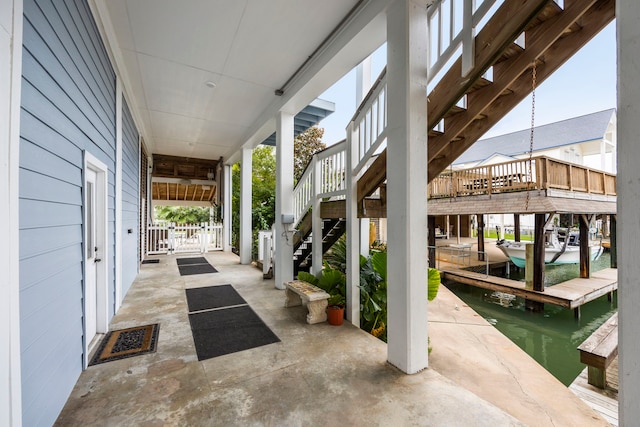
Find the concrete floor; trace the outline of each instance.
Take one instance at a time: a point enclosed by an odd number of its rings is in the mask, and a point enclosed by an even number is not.
[[[145,264],[109,327],[117,329],[152,323],[161,323],[157,352],[90,367],[82,373],[56,424],[60,426],[212,426],[216,425],[269,426],[312,426],[336,423],[347,426],[511,426],[528,425],[583,426],[607,424],[571,392],[445,288],[429,306],[431,346],[430,368],[416,375],[405,375],[386,363],[386,344],[347,323],[338,327],[323,324],[309,325],[305,323],[306,310],[300,307],[284,308],[284,292],[274,288],[273,280],[263,280],[259,269],[239,265],[237,256],[229,253],[214,253],[205,255],[219,273],[180,277],[174,256],[160,257],[160,264]],[[188,320],[184,289],[231,283],[282,342],[198,362]]]

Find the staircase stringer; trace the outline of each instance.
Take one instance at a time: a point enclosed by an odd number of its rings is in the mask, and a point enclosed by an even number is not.
[[[490,66],[496,62],[505,50],[509,47],[531,22],[548,4],[549,0],[506,0],[492,16],[482,30],[476,35],[475,40],[474,66],[466,75],[462,75],[462,57],[458,58],[452,65],[449,70],[428,95],[427,103],[428,115],[428,129],[433,129],[449,110],[455,106],[458,102],[482,76]]]
[[[492,102],[481,110],[482,119],[471,120],[462,130],[456,131],[455,138],[460,139],[455,142],[448,138],[454,133],[446,133],[430,141],[430,150],[432,143],[443,147],[440,157],[431,159],[428,166],[428,180],[431,181],[487,131],[527,96],[531,93],[531,77],[529,67],[507,86],[508,95],[501,95],[505,88],[497,87],[493,90],[493,85],[478,90],[478,96],[483,96],[482,91],[496,91],[490,96],[500,93]],[[554,72],[608,24],[615,18],[615,0],[600,0],[592,3],[592,7],[575,20],[580,22],[580,29],[558,38],[555,42],[537,56],[540,60],[536,67],[536,76],[538,83],[542,82]],[[468,112],[458,113],[469,116],[459,118],[462,121],[467,120],[474,112],[471,107]],[[577,0],[572,3],[581,3]]]
[[[445,119],[445,132],[429,141],[429,158],[430,162],[447,152],[451,141],[458,137],[478,116],[483,115],[493,102],[504,94],[506,90],[514,92],[511,86],[531,67],[533,62],[547,53],[555,51],[554,46],[559,45],[571,47],[561,40],[571,35],[562,36],[579,20],[589,14],[597,0],[576,0],[556,16],[526,30],[527,47],[519,54],[499,63],[494,65],[494,81],[490,84],[467,94],[467,109]],[[545,75],[537,74],[539,82],[554,71],[572,55],[562,55],[561,61],[554,61],[555,67]],[[572,54],[579,49],[574,48]]]

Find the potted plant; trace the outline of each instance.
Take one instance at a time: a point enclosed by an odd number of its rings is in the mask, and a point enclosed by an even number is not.
[[[344,273],[338,270],[330,268],[328,265],[325,265],[323,270],[319,273],[317,277],[309,273],[301,272],[298,275],[298,279],[308,282],[322,289],[329,294],[327,313],[329,323],[333,325],[341,325],[344,318],[344,308],[346,300],[346,281]]]
[[[327,315],[327,320],[329,324],[337,326],[342,325],[344,318],[345,302],[345,297],[339,294],[335,294],[330,296],[328,300]]]

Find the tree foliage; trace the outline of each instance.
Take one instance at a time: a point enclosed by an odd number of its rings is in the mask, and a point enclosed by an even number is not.
[[[163,220],[180,224],[197,224],[210,221],[210,209],[205,207],[189,206],[155,206],[154,211],[154,216],[156,219]]]
[[[314,154],[326,148],[326,145],[321,140],[325,130],[314,125],[294,138],[294,181],[297,182],[302,176],[309,162]]]
[[[276,175],[276,163],[274,147],[260,145],[254,149],[252,155],[252,228],[255,240],[258,230],[270,229],[275,221],[275,197]],[[303,174],[307,164],[315,153],[326,147],[321,141],[324,129],[313,127],[294,138],[294,181]],[[232,245],[238,248],[239,233],[240,178],[241,166],[238,162],[232,169]]]
[[[252,157],[252,230],[259,230],[270,229],[275,219],[275,192],[276,162],[273,147],[267,146],[259,146],[253,150]],[[232,222],[233,234],[232,242],[235,247],[238,247],[239,229],[240,182],[241,165],[237,163],[232,167],[232,194],[233,218]]]

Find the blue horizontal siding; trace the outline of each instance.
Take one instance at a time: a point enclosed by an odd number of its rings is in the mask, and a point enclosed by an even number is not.
[[[84,72],[88,74],[89,70],[74,62],[66,49],[72,46],[66,46],[55,36],[44,41],[33,27],[46,28],[47,24],[46,18],[42,14],[30,15],[29,20],[25,21],[25,27],[31,27],[32,31],[28,31],[29,38],[23,41],[30,46],[28,50],[38,52],[38,62],[46,65],[47,72],[53,76],[67,75],[69,79],[57,79],[56,81],[60,87],[82,110],[89,120],[93,120],[95,128],[102,134],[114,137],[111,120],[104,120],[110,112],[92,96],[96,92],[89,81],[85,80],[85,76],[80,69],[84,68]]]
[[[116,76],[108,62],[104,63],[101,57],[107,57],[104,47],[100,46],[96,49],[93,41],[97,36],[97,30],[93,29],[96,34],[92,34],[86,30],[85,18],[77,15],[78,5],[71,2],[55,2],[48,0],[38,0],[25,6],[25,14],[30,22],[42,33],[48,32],[52,37],[44,37],[57,57],[65,66],[65,72],[78,77],[75,81],[80,85],[86,85],[87,101],[95,105],[94,109],[103,111],[100,115],[102,121],[111,123],[109,128],[113,129],[110,133],[115,137],[115,91],[109,90]],[[66,31],[55,31],[63,27]]]
[[[82,288],[82,281],[73,281],[57,282],[61,278],[67,278],[68,271],[65,271],[43,282],[42,288],[55,288],[57,292],[53,293],[54,297],[46,304],[42,306],[37,310],[31,310],[32,301],[21,302],[21,310],[26,311],[23,320],[26,324],[40,325],[40,327],[21,335],[21,345],[23,349],[22,361],[35,368],[45,362],[42,358],[43,352],[47,354],[60,337],[68,334],[67,330],[60,330],[58,334],[52,334],[42,326],[50,323],[52,318],[56,318],[56,328],[59,329],[65,325],[72,329],[77,328],[82,329],[82,325],[73,318],[82,315],[82,307],[81,300],[73,301],[65,297],[70,293],[76,292]],[[59,311],[64,311],[69,315],[58,318]],[[79,349],[82,350],[82,341],[78,341],[73,345],[79,345]],[[31,351],[35,348],[39,349],[39,353]],[[31,294],[22,292],[20,296]],[[29,375],[34,375],[30,371]],[[39,292],[47,293],[41,290]]]
[[[81,245],[83,241],[82,227],[81,224],[53,227],[23,229],[19,231],[19,255],[20,259],[25,259],[31,257],[40,255],[73,245]]]
[[[78,378],[78,365],[81,364],[82,344],[75,339],[78,334],[82,334],[82,326],[73,320],[75,316],[81,315],[82,307],[78,304],[73,305],[65,304],[50,304],[56,310],[49,315],[63,310],[68,313],[68,317],[59,321],[56,326],[60,331],[57,337],[49,333],[41,336],[41,340],[23,354],[23,361],[33,367],[28,376],[23,378],[23,395],[33,396],[23,407],[23,426],[51,425],[64,405],[75,383],[66,381],[67,378]],[[70,287],[77,288],[81,287],[81,283],[72,283]],[[39,353],[39,357],[33,355]],[[55,404],[52,408],[52,400]]]
[[[71,225],[82,225],[82,206],[53,203],[47,203],[40,201],[25,199],[19,199],[20,217],[20,230],[29,229],[57,227]]]
[[[82,246],[77,244],[58,249],[41,255],[31,257],[21,260],[20,265],[21,289],[25,289],[31,286],[36,286],[50,277],[76,264],[82,265],[83,252]]]
[[[80,150],[87,150],[99,160],[108,166],[112,170],[114,163],[115,155],[115,151],[111,151],[105,147],[99,147],[91,139],[68,115],[70,113],[58,109],[59,105],[45,96],[42,92],[27,79],[25,79],[23,73],[23,81],[21,94],[22,98],[22,109],[42,122],[45,126],[50,128],[49,133],[63,135],[72,145],[66,149],[76,148]],[[41,140],[31,140],[39,145],[41,145]],[[113,176],[110,176],[109,182],[113,185]],[[46,138],[48,134],[42,134],[39,138]],[[86,126],[91,122],[83,121]],[[73,105],[67,103],[68,108]],[[25,127],[21,125],[21,131]],[[82,166],[81,162],[78,166]]]
[[[19,174],[19,183],[21,198],[26,199],[38,200],[45,202],[53,202],[81,206],[82,204],[82,195],[81,188],[76,185],[71,184],[60,179],[55,178],[36,172],[30,170],[20,169]]]
[[[65,285],[72,283],[78,283],[81,288],[83,274],[82,267],[77,263],[73,263],[67,268],[52,276],[47,277],[39,286],[33,286],[23,289],[20,294],[22,299],[29,302],[23,305],[23,311],[21,314],[25,319],[30,318],[36,313],[42,310],[57,298],[63,298],[64,294],[56,284],[61,283]],[[70,288],[72,291],[74,288]]]
[[[122,264],[122,284],[123,296],[128,291],[138,272],[139,264],[139,204],[139,139],[136,127],[126,101],[123,101],[122,123],[123,131],[122,143],[123,147],[122,166]],[[134,231],[129,235],[128,230]]]
[[[115,134],[115,75],[86,0],[24,0],[24,13],[19,190],[20,198],[20,300],[23,425],[52,425],[61,410],[81,371],[84,347],[83,328],[83,183],[84,151],[90,153],[107,166],[108,214],[108,252],[114,255]],[[114,265],[111,258],[108,286],[110,291],[111,316],[113,315]]]
[[[54,108],[58,110],[66,116],[68,125],[72,125],[78,128],[83,135],[78,138],[85,143],[82,145],[87,149],[93,148],[102,150],[105,154],[114,152],[114,148],[107,139],[108,135],[101,134],[83,112],[82,107],[77,105],[74,98],[69,97],[73,94],[67,94],[52,77],[47,72],[46,68],[35,60],[30,51],[26,50],[23,54],[23,78],[29,82],[33,87],[37,87],[39,91],[46,100],[42,108]],[[28,110],[34,112],[34,109]]]
[[[60,180],[73,185],[79,188],[82,186],[82,171],[78,166],[71,163],[67,160],[54,153],[50,152],[35,144],[23,139],[20,145],[20,162],[22,170],[35,171],[47,177],[55,177],[55,179]]]
[[[23,109],[21,113],[21,137],[23,141],[27,141],[39,147],[43,150],[53,154],[75,166],[83,163],[83,153],[81,149],[71,141],[61,134],[57,132],[42,121],[31,114],[30,112]],[[20,162],[28,168],[29,162],[21,156]],[[33,158],[38,158],[34,154]],[[23,97],[25,90],[23,89]]]

